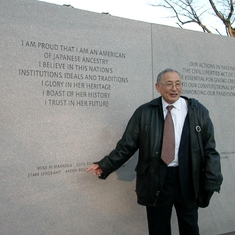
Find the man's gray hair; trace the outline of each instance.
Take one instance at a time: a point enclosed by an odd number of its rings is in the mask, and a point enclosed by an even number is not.
[[[176,70],[169,68],[168,68],[164,70],[158,74],[157,79],[157,83],[160,83],[162,78],[163,77],[165,73],[170,72],[175,72],[181,77],[180,73]]]

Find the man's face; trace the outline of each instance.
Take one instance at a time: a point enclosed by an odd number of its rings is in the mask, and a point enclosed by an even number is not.
[[[180,98],[182,91],[182,81],[178,73],[174,72],[166,72],[163,76],[160,82],[155,85],[157,90],[161,95],[165,101],[169,104],[171,104],[175,102]]]

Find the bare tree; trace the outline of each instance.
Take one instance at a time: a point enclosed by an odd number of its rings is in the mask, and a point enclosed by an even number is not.
[[[154,6],[158,6],[166,8],[172,11],[173,15],[168,17],[177,18],[177,23],[179,27],[183,28],[184,24],[194,23],[198,24],[202,29],[203,31],[209,33],[213,32],[209,29],[209,25],[205,25],[205,17],[215,17],[220,20],[223,25],[224,25],[227,36],[235,37],[235,28],[233,27],[235,20],[234,10],[235,4],[233,0],[206,0],[207,4],[198,6],[197,0],[161,0],[161,3],[155,5],[155,2],[160,0],[151,0],[150,5]],[[216,26],[214,22],[212,26],[217,33],[221,34],[221,33]]]

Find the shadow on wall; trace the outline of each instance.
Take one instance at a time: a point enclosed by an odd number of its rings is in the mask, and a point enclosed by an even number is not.
[[[130,182],[134,180],[136,178],[136,174],[135,169],[137,163],[138,157],[138,150],[125,164],[116,171],[117,177],[118,180],[123,181]]]
[[[235,231],[231,232],[222,234],[219,235],[235,235]]]

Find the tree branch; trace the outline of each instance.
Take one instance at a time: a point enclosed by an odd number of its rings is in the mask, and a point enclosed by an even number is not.
[[[203,31],[208,33],[212,33],[209,29],[202,21],[202,16],[210,10],[214,12],[214,16],[218,17],[223,23],[224,24],[227,35],[230,36],[235,37],[235,28],[233,28],[231,24],[235,22],[234,11],[234,1],[232,0],[225,0],[217,1],[216,5],[213,0],[208,0],[208,4],[210,3],[211,8],[209,9],[205,9],[204,6],[198,7],[194,6],[193,3],[194,0],[160,0],[163,2],[157,5],[151,4],[153,6],[157,6],[164,7],[164,8],[172,10],[174,14],[175,15],[171,17],[175,17],[178,21],[177,25],[182,28],[183,25],[191,23],[195,23],[199,25],[202,29]],[[228,12],[227,16],[225,16],[226,14],[218,10],[218,5],[221,5],[223,10],[227,10]],[[214,26],[214,29],[217,33],[221,35],[221,34]],[[204,8],[205,10],[202,9]]]

